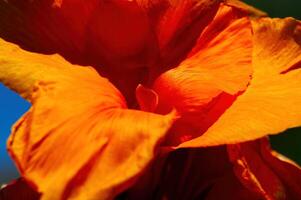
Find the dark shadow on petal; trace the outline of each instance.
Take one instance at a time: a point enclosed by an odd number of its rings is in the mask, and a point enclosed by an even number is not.
[[[20,178],[0,189],[0,200],[39,200],[40,198],[40,194],[33,189],[23,178]]]

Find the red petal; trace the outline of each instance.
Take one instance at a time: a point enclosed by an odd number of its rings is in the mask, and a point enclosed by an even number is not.
[[[38,193],[31,187],[29,185],[23,178],[20,178],[5,186],[0,189],[0,200],[36,200],[40,199],[40,194]]]
[[[163,199],[170,200],[211,199],[230,199],[239,200],[243,199],[254,200],[258,199],[256,195],[246,189],[238,180],[233,173],[231,164],[228,159],[227,153],[224,147],[213,147],[215,148],[191,149],[181,149],[158,158],[149,169],[147,173],[141,178],[139,182],[125,194],[130,199],[159,200]]]
[[[159,45],[160,51],[160,56],[159,67],[159,72],[162,72],[175,66],[184,59],[196,42],[200,34],[204,29],[212,20],[217,11],[220,0],[183,0],[181,1],[169,0],[167,1],[168,8],[162,13],[159,12],[159,15],[156,23],[152,25],[156,28],[156,33]],[[150,10],[150,16],[157,16]]]
[[[256,150],[258,143],[245,143],[241,144],[233,145],[228,145],[229,155],[231,160],[234,164],[235,173],[243,184],[252,191],[262,195],[265,199],[285,199],[285,192],[284,187],[282,183],[277,176],[262,159],[260,155]]]
[[[261,147],[260,152],[261,150],[261,155],[267,164],[268,162],[270,167],[275,173],[276,173],[284,185],[286,189],[287,195],[287,199],[296,199],[296,200],[300,198],[301,196],[301,168],[297,164],[274,151],[271,150],[269,143],[267,139],[262,139],[260,144]]]
[[[244,185],[252,191],[262,195],[266,199],[274,199],[278,200],[285,199],[299,199],[301,195],[301,169],[295,164],[288,160],[284,161],[281,157],[271,150],[267,138],[266,138],[252,142],[250,142],[233,145],[228,145],[229,156],[234,164],[236,175]]]
[[[206,198],[206,200],[219,200],[223,199],[240,200],[262,200],[259,196],[253,193],[248,190],[239,182],[237,178],[233,173],[234,172],[229,172],[231,173],[226,174],[213,186],[211,190],[208,194]]]
[[[18,1],[10,0],[8,1],[1,1],[0,6],[1,26],[0,35],[10,41],[16,42],[23,47],[32,51],[47,53],[59,53],[70,59],[74,62],[82,62],[82,57],[85,45],[85,34],[87,25],[90,17],[97,7],[97,0],[89,0],[85,1],[79,0],[64,0],[61,7],[56,7],[53,1],[44,0],[36,1]]]

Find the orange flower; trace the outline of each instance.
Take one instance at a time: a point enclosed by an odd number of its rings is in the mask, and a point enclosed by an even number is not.
[[[301,195],[301,172],[299,167],[270,150],[266,136],[279,133],[286,129],[301,125],[301,72],[299,68],[301,59],[301,23],[291,18],[281,19],[269,19],[264,13],[237,1],[227,0],[143,0],[130,1],[126,0],[64,0],[16,1],[0,1],[0,66],[0,80],[32,103],[32,107],[14,126],[8,142],[8,149],[24,179],[38,194],[32,198],[47,200],[63,199],[96,200],[120,198],[131,199],[299,199]],[[20,191],[12,183],[10,191]]]

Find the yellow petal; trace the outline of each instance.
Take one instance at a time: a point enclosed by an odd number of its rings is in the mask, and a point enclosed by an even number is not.
[[[182,144],[180,147],[191,147],[210,146],[224,144],[229,144],[252,140],[262,137],[269,134],[277,134],[287,129],[301,125],[301,70],[297,69],[301,60],[300,33],[300,23],[295,20],[290,18],[284,19],[275,19],[264,18],[253,21],[254,35],[253,65],[254,71],[253,78],[248,88],[219,119],[216,123],[209,128],[206,133],[198,138]]]
[[[15,124],[8,142],[8,148],[18,167],[23,177],[34,184],[42,195],[42,200],[65,199],[110,199],[131,185],[138,174],[140,174],[152,159],[157,145],[165,135],[173,119],[174,113],[165,116],[134,110],[128,110],[120,93],[107,79],[101,77],[93,68],[76,66],[70,64],[58,56],[50,56],[28,53],[9,43],[1,41],[1,58],[0,67],[1,80],[12,88],[30,98],[33,107]]]
[[[54,80],[62,78],[62,74],[61,71],[66,71],[71,70],[71,64],[68,64],[64,59],[57,55],[47,55],[37,54],[25,51],[16,45],[7,42],[0,38],[0,81],[9,87],[17,92],[26,99],[30,100],[32,99],[31,94],[35,88],[35,84],[39,81],[42,81],[48,79]]]
[[[298,21],[291,18],[281,19],[274,19],[264,18],[253,21],[253,27],[255,32],[254,39],[255,46],[253,54],[254,71],[257,75],[253,78],[261,79],[265,79],[262,77],[272,77],[280,73],[284,73],[288,70],[293,67],[297,68],[300,64],[301,58],[301,23]]]

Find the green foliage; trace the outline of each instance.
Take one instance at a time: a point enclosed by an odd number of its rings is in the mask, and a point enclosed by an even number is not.
[[[290,16],[295,18],[301,20],[301,1],[299,0],[244,0],[244,2],[245,2],[268,13],[270,17],[286,17]]]

